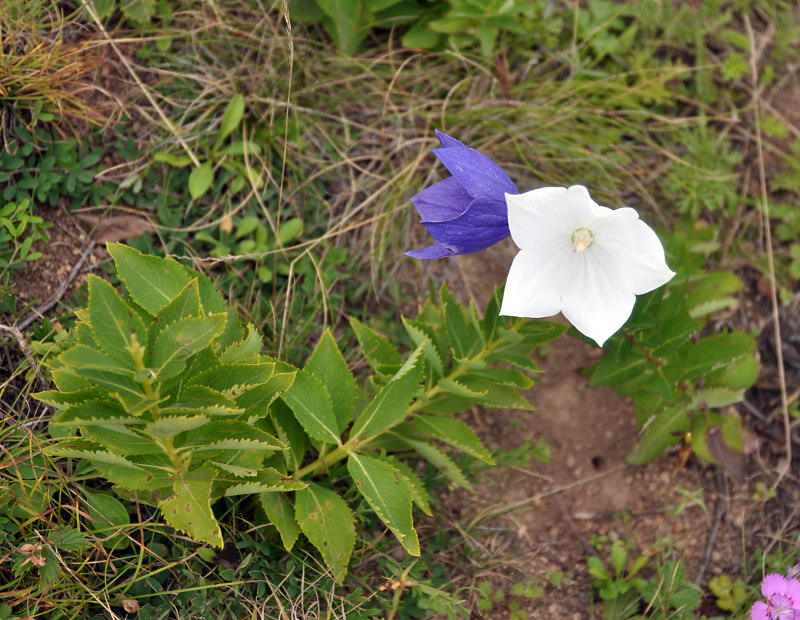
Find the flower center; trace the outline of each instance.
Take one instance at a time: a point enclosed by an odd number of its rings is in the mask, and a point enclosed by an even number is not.
[[[579,228],[573,233],[572,238],[574,252],[584,252],[591,246],[594,240],[594,236],[590,230],[586,228]]]

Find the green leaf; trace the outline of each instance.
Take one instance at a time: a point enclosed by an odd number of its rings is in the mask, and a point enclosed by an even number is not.
[[[396,435],[402,442],[418,453],[454,483],[468,490],[472,490],[471,485],[461,470],[450,457],[433,445],[427,442],[415,440],[404,436]]]
[[[439,439],[490,465],[495,465],[495,461],[470,426],[463,422],[452,417],[428,416],[416,414],[414,418],[415,423],[421,431]]]
[[[649,366],[649,362],[643,353],[632,349],[624,359],[618,361],[612,355],[606,354],[595,367],[589,382],[589,387],[595,387],[601,385],[613,385],[618,384],[638,376],[643,370]]]
[[[281,538],[282,543],[287,551],[291,551],[300,533],[300,529],[295,518],[295,510],[287,496],[281,493],[276,493],[267,492],[258,494],[261,505],[270,521],[274,524]]]
[[[424,484],[420,478],[409,466],[390,455],[385,459],[406,478],[409,483],[414,503],[428,516],[432,516],[432,512],[430,504],[430,498]]]
[[[742,280],[732,273],[725,271],[719,271],[710,274],[706,274],[700,279],[690,284],[687,299],[689,314],[694,318],[702,317],[719,309],[735,306],[739,301],[730,295],[739,291],[743,286]]]
[[[326,564],[330,568],[337,583],[341,584],[345,578],[350,557],[355,544],[355,517],[344,500],[336,493],[317,484],[312,483],[305,489],[295,493],[295,517],[302,531],[321,554]]]
[[[99,425],[108,424],[114,426],[125,423],[126,424],[145,423],[138,418],[129,416],[123,407],[115,401],[97,400],[79,401],[55,414],[50,423],[56,425]]]
[[[264,468],[259,471],[253,479],[234,484],[225,490],[225,496],[231,496],[247,494],[294,491],[305,489],[307,487],[307,483],[291,478],[272,468]]]
[[[225,111],[221,120],[217,140],[218,145],[239,126],[242,120],[245,108],[245,101],[243,95],[236,93],[226,107]]]
[[[152,360],[148,360],[148,365],[155,370],[156,375],[161,380],[177,375],[182,371],[188,358],[207,346],[224,331],[227,318],[226,314],[222,313],[200,318],[188,317],[179,320],[163,328],[160,332],[153,347]]]
[[[440,296],[445,326],[455,358],[467,359],[482,351],[485,346],[483,335],[476,325],[468,319],[467,315],[461,306],[455,299],[443,283],[440,292]]]
[[[149,26],[151,19],[155,12],[155,0],[120,0],[120,9],[126,17],[140,27]]]
[[[419,385],[422,379],[421,361],[424,344],[419,346],[391,379],[373,399],[358,418],[351,431],[350,438],[377,436],[403,421],[407,414],[408,407],[419,391]]]
[[[351,55],[355,52],[357,41],[358,20],[361,13],[361,0],[317,0],[318,5],[323,9],[330,19],[332,27],[327,28],[337,47],[346,54]]]
[[[159,507],[167,523],[176,530],[184,532],[196,541],[208,543],[222,549],[223,541],[220,528],[211,509],[211,491],[216,472],[209,469],[202,469],[187,473],[175,480],[172,496],[159,502]]]
[[[92,523],[91,529],[101,538],[109,537],[103,541],[103,546],[109,549],[124,550],[130,546],[130,540],[122,534],[116,534],[119,530],[130,526],[130,521],[127,509],[118,499],[106,494],[94,493],[84,490],[83,494],[86,501],[89,519]]]
[[[437,349],[435,345],[435,337],[432,329],[423,323],[402,317],[403,324],[414,346],[424,345],[423,349],[425,358],[437,377],[444,373],[444,367],[441,354]]]
[[[224,364],[229,364],[239,362],[257,362],[260,354],[263,348],[263,343],[260,335],[252,324],[247,324],[247,336],[243,339],[233,343],[220,354],[219,359]]]
[[[701,329],[703,325],[702,321],[690,318],[684,315],[676,315],[670,317],[663,321],[658,329],[658,346],[653,349],[652,354],[657,357],[662,357],[676,350],[686,342],[697,331]]]
[[[296,470],[301,467],[308,444],[308,437],[289,407],[283,401],[278,400],[270,407],[271,417],[280,440],[290,448],[284,454],[286,466],[291,470]]]
[[[106,425],[88,425],[82,428],[82,433],[92,439],[102,447],[116,454],[126,456],[163,453],[162,448],[151,439],[143,437],[125,426],[119,425],[115,426],[108,424]]]
[[[351,453],[347,461],[347,468],[355,483],[358,490],[378,516],[393,533],[409,554],[419,556],[420,550],[417,534],[413,526],[411,485],[401,473],[390,464],[368,456]]]
[[[89,300],[88,306],[92,335],[96,343],[109,355],[131,371],[137,369],[131,353],[134,340],[142,347],[147,344],[147,329],[138,314],[131,306],[124,302],[110,284],[91,273],[88,278]]]
[[[121,364],[111,357],[98,350],[88,346],[80,344],[77,344],[60,354],[57,359],[62,364],[73,369],[101,369],[110,372],[124,375],[133,376],[135,370],[132,366]]]
[[[175,441],[176,445],[181,450],[191,448],[192,452],[198,453],[207,450],[231,450],[244,449],[268,452],[287,449],[284,444],[268,433],[242,421],[233,420],[227,421],[220,420],[207,423]]]
[[[62,550],[68,552],[75,552],[87,549],[92,546],[84,533],[74,528],[67,525],[60,525],[52,528],[48,533],[47,538],[48,542]]]
[[[744,388],[738,390],[725,387],[708,387],[699,390],[695,393],[688,407],[691,409],[698,409],[703,407],[714,408],[719,408],[742,401],[744,398]]]
[[[326,330],[312,355],[305,365],[305,369],[313,374],[327,389],[332,398],[333,411],[336,417],[339,433],[352,421],[357,389],[355,381],[330,331]]]
[[[161,327],[172,324],[182,319],[190,317],[202,318],[204,314],[199,292],[199,279],[195,277],[188,282],[172,301],[158,311],[155,318],[155,323]]]
[[[384,337],[360,322],[356,319],[351,317],[350,324],[355,333],[365,358],[372,368],[381,373],[382,373],[390,367],[394,367],[390,372],[394,372],[399,368],[402,363],[402,358],[396,348]]]
[[[331,397],[327,389],[319,379],[306,368],[297,373],[292,387],[282,394],[282,398],[290,408],[309,436],[324,442],[341,445],[339,424],[333,409]]]
[[[742,332],[734,332],[726,334],[713,334],[691,345],[685,357],[684,374],[686,378],[696,378],[732,362],[742,356],[754,355],[756,347],[755,342],[750,336]]]
[[[148,424],[142,431],[148,435],[161,439],[166,439],[171,438],[180,433],[188,431],[192,431],[210,422],[210,419],[204,415],[196,415],[194,416],[165,416],[155,421]]]
[[[666,409],[652,418],[645,427],[644,434],[631,452],[627,455],[626,460],[635,465],[643,465],[662,455],[667,449],[681,441],[682,434],[689,429],[690,423],[685,403],[679,403]]]
[[[149,313],[155,315],[178,295],[192,278],[184,267],[172,259],[144,255],[134,249],[119,243],[107,244],[108,251],[115,261],[118,274],[132,298]],[[206,307],[205,310],[211,312],[219,312],[218,308]]]
[[[193,169],[189,175],[188,184],[189,193],[193,199],[197,200],[205,194],[211,186],[214,180],[214,174],[212,162],[207,161]]]

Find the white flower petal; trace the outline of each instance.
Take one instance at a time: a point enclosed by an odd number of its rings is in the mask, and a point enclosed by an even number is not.
[[[508,223],[512,238],[517,246],[522,249],[530,249],[538,247],[555,236],[569,234],[570,223],[566,221],[560,208],[568,189],[561,187],[546,187],[520,194],[506,194],[506,201],[508,209]]]
[[[667,267],[663,246],[654,231],[641,220],[635,210],[627,207],[609,211],[614,215],[596,223],[598,244],[616,255],[621,264],[624,264],[631,275],[633,293],[637,295],[646,293],[665,284],[676,274]]]
[[[506,195],[510,230],[514,241],[522,249],[513,262],[507,281],[501,311],[503,315],[538,317],[551,316],[561,310],[576,328],[601,345],[625,324],[633,309],[636,295],[648,292],[666,283],[675,275],[666,264],[663,248],[654,231],[641,221],[633,209],[625,208],[613,210],[595,203],[584,186],[572,186],[568,188],[547,187],[518,195]]]
[[[630,316],[635,303],[635,296],[631,290],[631,278],[624,265],[620,265],[612,254],[604,251],[600,248],[591,247],[587,252],[573,254],[567,270],[562,275],[562,282],[568,283],[561,291],[563,314],[579,331],[597,342],[599,346],[621,328]]]
[[[548,268],[542,263],[543,255],[535,251],[521,250],[513,260],[506,282],[501,307],[499,314],[503,316],[511,316],[537,318],[553,316],[561,310],[561,297],[559,292],[558,281],[553,277],[559,270]],[[544,255],[545,260],[551,257]]]

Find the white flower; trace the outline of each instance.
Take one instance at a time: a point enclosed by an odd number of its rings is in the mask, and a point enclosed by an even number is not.
[[[596,341],[600,346],[624,324],[633,310],[636,295],[644,294],[668,282],[676,274],[667,267],[663,247],[653,230],[640,220],[636,211],[630,208],[610,209],[594,202],[584,186],[547,187],[516,195],[506,194],[509,226],[513,240],[520,249],[511,266],[505,288],[500,315],[538,318],[552,316],[560,311],[579,331]]]

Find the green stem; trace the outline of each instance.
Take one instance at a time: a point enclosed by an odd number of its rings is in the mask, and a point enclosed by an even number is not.
[[[377,436],[364,439],[358,437],[350,439],[348,442],[326,454],[322,455],[310,464],[296,471],[293,477],[299,480],[307,476],[315,474],[348,457],[351,453],[356,452],[357,447],[362,448],[370,443]],[[411,403],[407,410],[407,417],[419,410],[434,397],[443,391],[437,384],[426,390],[424,399],[418,399]],[[497,339],[491,342],[471,361],[478,362],[490,355],[501,341]],[[445,379],[454,381],[470,369],[463,365],[458,365]]]

